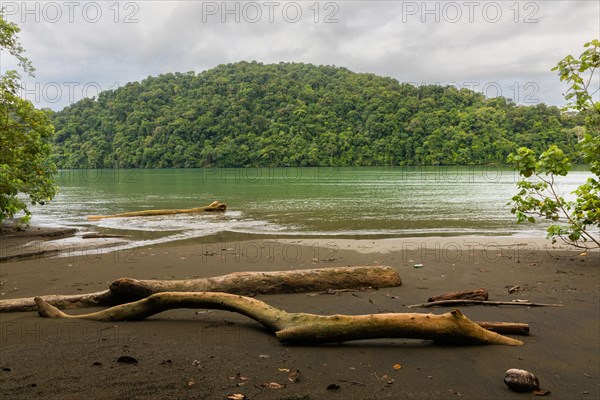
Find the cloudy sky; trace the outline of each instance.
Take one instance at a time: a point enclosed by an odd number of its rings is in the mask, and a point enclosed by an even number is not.
[[[364,0],[328,1],[143,1],[1,1],[6,19],[19,25],[21,42],[37,70],[35,78],[26,78],[23,96],[37,105],[57,110],[84,96],[93,96],[99,91],[167,72],[203,71],[224,63],[255,60],[263,63],[296,62],[342,66],[357,72],[368,72],[418,84],[439,83],[471,88],[491,96],[500,94],[522,104],[545,103],[562,106],[565,88],[551,68],[567,54],[580,55],[583,43],[600,36],[600,3],[592,0],[482,1],[368,1]],[[14,60],[6,54],[0,54],[1,71],[15,68]]]

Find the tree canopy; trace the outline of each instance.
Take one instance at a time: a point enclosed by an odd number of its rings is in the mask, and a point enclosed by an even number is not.
[[[256,62],[241,62],[219,66],[201,73],[170,73],[127,84],[118,89],[101,92],[97,99],[84,99],[54,114],[56,161],[61,168],[140,167],[144,168],[193,167],[304,166],[451,165],[505,163],[507,155],[523,145],[539,151],[554,143],[576,160],[577,126],[584,124],[575,116],[564,115],[558,108],[544,105],[519,106],[504,97],[488,98],[471,90],[433,85],[418,87],[371,74],[352,72],[344,68],[297,63],[264,64]]]
[[[56,189],[53,183],[53,176],[56,171],[55,165],[50,161],[51,141],[54,130],[47,112],[35,109],[32,103],[19,97],[20,75],[16,70],[9,70],[0,76],[0,222],[13,218],[20,212],[24,212],[24,216],[17,221],[26,224],[31,216],[26,203],[18,194],[27,194],[32,204],[43,204],[55,195]],[[31,63],[24,55],[24,50],[20,44],[17,36],[20,31],[17,25],[6,21],[0,11],[0,50],[5,51],[17,59],[19,66],[28,74],[33,76],[34,69]]]

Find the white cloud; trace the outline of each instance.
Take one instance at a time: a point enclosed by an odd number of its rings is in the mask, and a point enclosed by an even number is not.
[[[250,60],[265,62],[293,61],[342,66],[358,72],[370,72],[412,82],[466,84],[478,81],[479,89],[494,82],[501,86],[503,95],[522,102],[527,84],[536,84],[535,99],[552,104],[562,104],[562,85],[551,68],[566,54],[580,54],[584,42],[599,36],[600,4],[595,1],[578,0],[532,1],[427,1],[348,1],[247,2],[221,2],[164,1],[78,2],[3,2],[9,19],[22,27],[21,41],[37,70],[35,81],[40,89],[52,83],[78,82],[80,88],[95,82],[102,89],[166,72],[202,71],[222,63]],[[55,102],[44,101],[43,92],[37,105],[59,109],[73,100],[66,89]],[[2,69],[14,67],[13,61],[2,54]],[[81,98],[81,90],[74,90],[73,97]],[[31,92],[28,99],[36,100]]]

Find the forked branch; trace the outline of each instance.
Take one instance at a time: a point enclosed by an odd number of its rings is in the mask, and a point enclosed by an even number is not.
[[[486,344],[523,345],[521,341],[507,337],[483,328],[469,319],[456,309],[441,315],[414,313],[395,313],[360,315],[321,315],[302,313],[289,313],[271,306],[257,299],[224,293],[206,292],[162,292],[132,303],[124,304],[90,314],[69,315],[48,304],[38,297],[34,299],[39,308],[38,312],[41,317],[56,318],[83,319],[98,321],[117,321],[140,320],[169,309],[182,308],[205,308],[225,310],[239,313],[253,319],[275,334],[280,341],[292,344],[330,343],[364,339],[387,338],[408,338],[432,340],[439,342],[457,344]]]

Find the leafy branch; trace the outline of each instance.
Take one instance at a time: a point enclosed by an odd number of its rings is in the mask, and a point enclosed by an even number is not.
[[[572,193],[576,199],[567,202],[560,194],[554,176],[566,176],[571,168],[571,162],[560,148],[554,145],[537,157],[534,151],[525,147],[519,148],[516,154],[511,154],[508,159],[516,168],[522,178],[517,184],[519,191],[511,200],[512,208],[511,212],[515,215],[518,223],[527,222],[535,223],[537,216],[560,224],[551,225],[547,230],[548,236],[554,244],[558,238],[571,245],[583,248],[600,247],[600,241],[597,228],[600,228],[600,183],[598,178],[600,174],[600,102],[593,100],[600,90],[598,73],[600,69],[600,40],[594,39],[583,46],[587,49],[577,58],[569,55],[559,62],[553,71],[559,71],[560,80],[570,83],[570,87],[565,96],[568,103],[564,110],[577,112],[585,118],[584,134],[579,145],[583,160],[589,164],[589,170],[596,176],[589,178]]]

